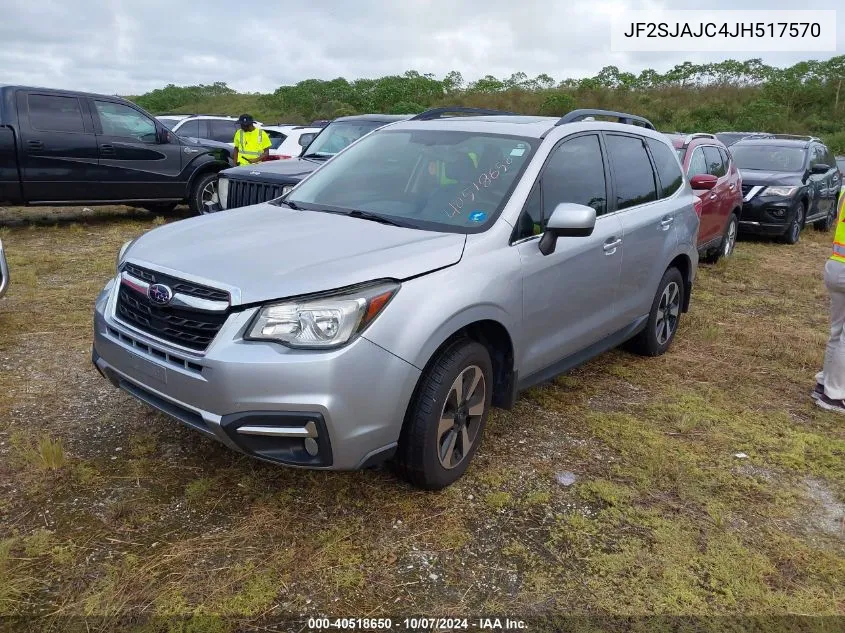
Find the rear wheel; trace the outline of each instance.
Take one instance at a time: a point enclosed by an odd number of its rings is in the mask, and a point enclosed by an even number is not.
[[[211,172],[198,177],[192,189],[189,199],[189,205],[192,211],[197,214],[204,214],[208,212],[206,208],[206,202],[218,203],[217,182],[217,172]]]
[[[803,202],[800,202],[795,210],[792,221],[782,239],[787,244],[793,245],[799,242],[801,231],[803,227],[805,215],[805,207]]]
[[[411,483],[419,487],[432,490],[442,489],[462,476],[480,443],[492,399],[492,366],[488,350],[479,343],[466,339],[459,339],[441,351],[422,375],[413,399],[408,409],[395,460],[397,472]]]
[[[827,216],[822,220],[816,221],[813,225],[816,230],[827,232],[828,231],[835,226],[837,219],[837,206],[833,205]]]
[[[672,267],[665,272],[656,292],[645,328],[628,343],[628,348],[635,353],[646,356],[658,356],[663,354],[670,346],[679,325],[685,290],[683,277],[677,268]]]

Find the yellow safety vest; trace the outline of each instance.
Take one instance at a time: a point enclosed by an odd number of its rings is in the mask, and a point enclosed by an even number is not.
[[[842,191],[839,202],[838,219],[834,237],[832,259],[845,263],[845,216],[845,190]]]
[[[235,144],[238,150],[238,164],[248,164],[261,156],[263,152],[264,138],[263,130],[260,128],[256,128],[251,132],[246,132],[242,129],[236,133],[236,140]]]

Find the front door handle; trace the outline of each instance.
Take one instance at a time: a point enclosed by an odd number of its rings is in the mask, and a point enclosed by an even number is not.
[[[718,196],[714,193],[711,193],[709,197],[710,197],[711,200],[715,200],[717,197]]]
[[[31,140],[26,143],[29,150],[39,150],[43,149],[43,145],[42,141],[38,140]]]
[[[621,238],[612,237],[607,239],[603,245],[603,249],[606,255],[609,256],[615,254],[618,247],[623,243]]]
[[[668,230],[671,225],[674,221],[674,216],[667,216],[662,219],[660,223],[661,230]]]

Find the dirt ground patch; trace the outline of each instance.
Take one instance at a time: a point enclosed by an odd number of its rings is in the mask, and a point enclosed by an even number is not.
[[[827,298],[820,276],[832,236],[807,230],[795,248],[761,241],[740,242],[731,261],[701,268],[691,307],[669,355],[647,360],[616,350],[521,396],[514,411],[495,411],[475,461],[462,481],[440,493],[422,493],[400,482],[386,469],[347,474],[289,470],[237,455],[113,389],[90,365],[91,311],[95,296],[113,273],[119,245],[164,221],[140,210],[0,209],[0,236],[7,248],[13,282],[0,310],[0,614],[42,618],[34,628],[62,630],[72,616],[90,630],[118,630],[126,617],[152,618],[143,630],[230,631],[291,615],[365,616],[502,614],[527,618],[558,615],[709,615],[774,614],[845,615],[845,534],[841,528],[845,486],[845,419],[813,407],[809,395],[827,336]],[[192,628],[168,617],[194,616]]]

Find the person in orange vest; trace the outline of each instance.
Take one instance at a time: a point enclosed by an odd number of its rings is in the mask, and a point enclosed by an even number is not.
[[[845,216],[845,189],[840,196],[838,215],[833,244],[833,251],[825,266],[824,281],[829,293],[831,302],[831,316],[830,335],[825,352],[823,370],[816,375],[816,385],[812,395],[820,408],[845,414]]]

